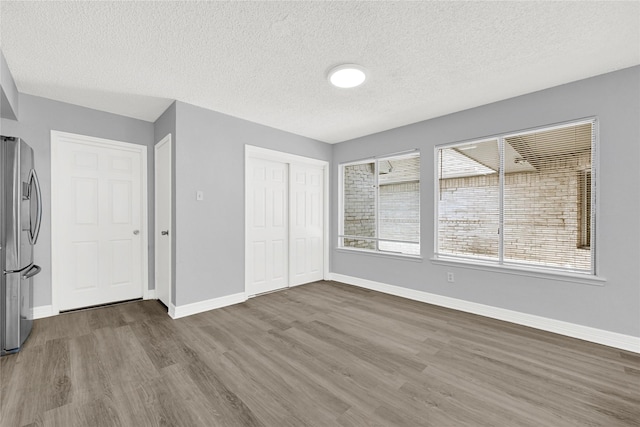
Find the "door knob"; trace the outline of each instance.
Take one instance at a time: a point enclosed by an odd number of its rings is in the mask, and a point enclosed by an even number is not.
[[[161,231],[161,235],[169,235],[169,231],[167,230],[163,231]]]
[[[138,235],[139,234],[139,230],[134,230],[133,233],[134,235]]]

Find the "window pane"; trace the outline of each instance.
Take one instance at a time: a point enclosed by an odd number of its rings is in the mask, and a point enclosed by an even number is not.
[[[591,267],[590,247],[580,245],[580,231],[587,229],[580,223],[582,214],[585,221],[590,221],[590,200],[587,206],[581,206],[581,171],[591,169],[592,123],[524,134],[505,138],[504,219],[504,260],[547,266],[589,271]]]
[[[438,150],[438,176],[439,180],[438,221],[438,253],[442,254],[463,255],[497,259],[499,254],[499,164],[498,140],[489,140]]]
[[[375,209],[376,205],[375,196],[375,170],[374,163],[364,163],[360,164],[343,166],[344,174],[343,178],[344,188],[343,196],[344,198],[344,210],[343,214],[344,222],[344,235],[362,237],[376,237],[376,222]],[[344,239],[344,246],[372,249],[375,249],[375,242],[349,239]]]
[[[378,161],[379,181],[379,238],[403,241],[415,243],[391,242],[379,242],[379,249],[385,251],[415,254],[419,254],[420,220],[420,158],[417,154],[409,157],[382,160]]]

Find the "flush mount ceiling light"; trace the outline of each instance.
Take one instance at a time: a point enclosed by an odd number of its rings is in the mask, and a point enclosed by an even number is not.
[[[334,68],[329,71],[328,76],[330,83],[339,88],[352,88],[360,85],[366,80],[366,75],[363,67],[355,64],[344,64]]]

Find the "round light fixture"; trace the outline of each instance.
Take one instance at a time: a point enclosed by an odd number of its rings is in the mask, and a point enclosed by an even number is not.
[[[363,67],[353,64],[343,64],[330,70],[328,76],[330,83],[339,88],[352,88],[360,85],[366,80],[366,75]]]

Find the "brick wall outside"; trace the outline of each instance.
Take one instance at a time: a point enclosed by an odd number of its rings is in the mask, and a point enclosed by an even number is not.
[[[367,237],[375,237],[375,191],[374,166],[371,162],[367,164],[350,165],[344,167],[344,193],[344,235]],[[375,242],[371,241],[351,239],[344,239],[344,246],[349,247],[369,249],[375,249]]]
[[[451,254],[471,254],[498,258],[499,197],[498,174],[488,175],[471,177],[446,179],[440,180],[440,199],[438,203],[439,214],[438,235],[440,252]]]
[[[584,154],[579,157],[545,161],[538,171],[533,172],[505,174],[504,260],[532,262],[545,265],[581,269],[590,269],[590,249],[578,249],[579,211],[578,189],[579,172],[590,166],[590,154]],[[441,198],[439,202],[439,252],[457,254],[480,254],[485,256],[498,257],[498,175],[492,175],[440,180]]]
[[[419,241],[420,231],[420,185],[418,181],[381,185],[379,192],[379,213],[380,217],[379,224],[379,234],[381,238],[400,240]],[[420,248],[418,244],[412,244],[393,242],[380,242],[380,250],[419,255]]]

